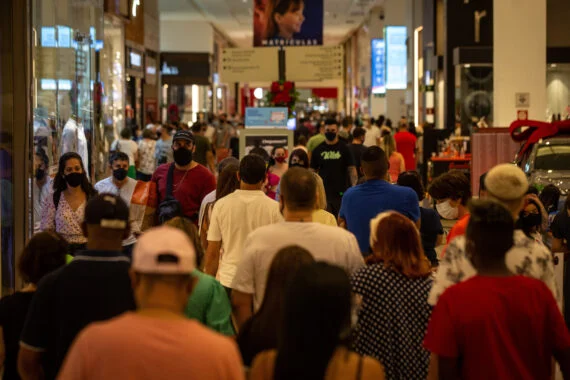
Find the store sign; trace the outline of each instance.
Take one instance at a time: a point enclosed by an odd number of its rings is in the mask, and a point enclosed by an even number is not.
[[[371,42],[371,58],[372,92],[374,95],[386,93],[385,72],[385,56],[386,52],[384,39],[373,39]]]
[[[142,63],[142,58],[140,54],[134,52],[130,52],[130,63],[132,67],[141,67]]]
[[[145,55],[145,79],[146,83],[153,86],[157,84],[157,64],[156,59],[153,58],[147,55],[146,57]]]
[[[389,90],[399,90],[406,89],[408,81],[407,74],[407,47],[406,43],[407,37],[407,28],[404,26],[388,26],[385,31],[386,51],[386,88]]]
[[[126,66],[128,75],[134,76],[139,78],[143,78],[145,73],[143,69],[143,57],[144,53],[138,50],[128,47],[126,48],[127,60],[127,64]]]
[[[278,80],[279,76],[279,57],[278,48],[250,48],[246,49],[230,48],[222,49],[222,62],[220,74],[222,83],[249,82],[270,82]]]
[[[172,66],[167,66],[169,65],[165,62],[164,62],[161,69],[161,74],[166,76],[171,75],[179,75],[180,73],[178,67]]]
[[[287,80],[296,82],[299,81],[315,81],[343,79],[344,55],[344,50],[342,46],[337,46],[301,47],[289,47],[285,48],[286,68],[286,76]]]
[[[288,108],[273,108],[267,107],[261,108],[246,108],[245,119],[245,128],[287,128],[288,116]]]
[[[162,84],[177,85],[211,85],[211,56],[207,53],[160,53],[160,69],[162,76]]]

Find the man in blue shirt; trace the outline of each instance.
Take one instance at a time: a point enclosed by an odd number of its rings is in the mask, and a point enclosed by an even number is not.
[[[361,167],[367,182],[347,190],[342,199],[342,203],[339,215],[339,225],[347,229],[356,236],[361,251],[365,257],[371,253],[369,244],[370,232],[370,221],[380,213],[392,210],[400,213],[409,218],[419,226],[420,222],[420,213],[418,196],[412,189],[391,184],[385,180],[389,166],[388,160],[384,151],[375,145],[366,149],[361,158]]]

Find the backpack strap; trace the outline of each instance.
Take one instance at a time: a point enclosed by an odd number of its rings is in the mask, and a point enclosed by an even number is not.
[[[166,197],[172,197],[173,193],[173,180],[175,165],[175,163],[172,163],[169,168],[167,175],[166,195]]]

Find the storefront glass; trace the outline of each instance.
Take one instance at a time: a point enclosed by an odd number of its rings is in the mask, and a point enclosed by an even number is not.
[[[112,16],[106,15],[104,25],[104,46],[100,54],[101,66],[102,98],[102,121],[104,128],[104,137],[105,152],[108,152],[112,142],[118,138],[120,131],[125,127],[125,116],[124,112],[125,106],[125,69],[124,65],[125,59],[124,28],[123,21]],[[105,163],[108,161],[106,155],[100,162]]]
[[[570,64],[552,64],[548,66],[547,77],[547,113],[546,117],[550,120],[556,118],[565,119],[570,116]]]
[[[13,127],[14,123],[13,114],[14,98],[13,73],[12,6],[12,1],[1,1],[0,6],[0,133],[0,209],[1,231],[0,235],[1,251],[1,259],[0,263],[1,269],[2,295],[9,293],[14,287],[14,271],[13,198],[13,161],[12,157],[13,149]]]
[[[492,65],[466,65],[456,65],[456,72],[455,111],[456,123],[460,123],[465,135],[468,130],[471,131],[474,126],[493,126],[493,70]]]
[[[95,105],[94,89],[99,88],[96,63],[96,51],[102,48],[103,40],[103,0],[32,0],[32,38],[31,55],[34,63],[32,73],[34,121],[33,125],[34,147],[36,166],[45,161],[52,174],[56,171],[59,158],[64,152],[75,151],[80,155],[90,176],[94,176],[93,149],[100,117],[95,111],[100,109],[100,105]],[[35,201],[42,195],[40,185],[34,184],[32,193]],[[34,212],[34,225],[38,224],[39,213]]]
[[[197,121],[198,113],[202,112],[207,113],[212,111],[212,98],[213,94],[210,86],[192,85],[185,86],[173,85],[165,85],[163,93],[163,98],[165,98],[169,108],[173,106],[176,106],[179,112],[179,117],[181,122],[190,123]]]

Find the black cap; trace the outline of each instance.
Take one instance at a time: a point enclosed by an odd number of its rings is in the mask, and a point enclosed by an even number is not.
[[[185,130],[180,130],[176,132],[173,138],[173,141],[180,140],[186,141],[189,142],[194,143],[194,138],[193,134],[189,131]]]
[[[127,227],[129,220],[129,208],[125,202],[118,196],[108,193],[104,193],[96,196],[89,201],[85,210],[85,223],[89,225],[98,225],[104,228],[115,229],[124,229]]]

